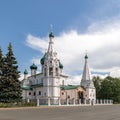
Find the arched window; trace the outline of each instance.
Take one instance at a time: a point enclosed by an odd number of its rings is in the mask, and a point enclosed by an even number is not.
[[[58,76],[58,68],[56,68],[56,76]]]
[[[44,70],[44,76],[46,76],[46,67]]]
[[[51,66],[49,69],[49,75],[52,75],[53,73],[53,68]]]
[[[64,87],[64,80],[62,80],[62,84]]]
[[[39,95],[41,95],[41,91],[39,91]]]
[[[31,92],[29,92],[29,95],[31,95]]]

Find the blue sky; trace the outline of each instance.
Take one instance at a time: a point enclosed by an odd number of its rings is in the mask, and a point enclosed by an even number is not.
[[[14,53],[16,57],[19,64],[19,70],[23,73],[25,68],[29,69],[29,66],[34,62],[39,63],[35,61],[42,58],[44,45],[43,46],[39,43],[38,47],[34,42],[37,43],[36,39],[40,41],[40,42],[45,40],[46,44],[48,43],[48,36],[50,29],[51,23],[54,27],[54,32],[57,41],[55,45],[56,45],[56,49],[60,54],[60,59],[65,60],[66,62],[63,62],[66,74],[75,75],[73,76],[80,74],[82,70],[84,62],[84,52],[87,48],[90,58],[90,65],[93,71],[105,72],[109,72],[115,68],[119,68],[119,63],[118,62],[120,58],[116,61],[111,62],[105,61],[111,59],[108,57],[101,63],[97,61],[102,61],[97,55],[100,53],[101,57],[105,53],[107,54],[109,51],[113,56],[112,52],[114,49],[118,57],[118,51],[117,46],[119,49],[118,40],[112,48],[113,50],[108,50],[112,46],[105,47],[107,51],[99,52],[104,49],[99,50],[94,48],[92,51],[93,45],[95,48],[97,42],[96,35],[100,39],[98,33],[105,33],[105,30],[110,31],[110,33],[113,27],[115,31],[119,31],[120,5],[120,0],[0,0],[0,45],[2,49],[4,54],[6,54],[9,42],[11,42],[13,46]],[[73,53],[67,56],[67,52],[60,47],[62,42],[64,45],[64,38],[66,42],[66,45],[73,44],[72,42],[66,41],[67,37],[73,38],[75,48],[77,44],[76,39],[83,37],[80,43],[81,46],[78,46],[78,49],[75,49],[72,45]],[[94,39],[96,42],[92,41],[95,44],[89,46],[90,43],[86,41],[84,44],[84,41],[89,39]],[[97,48],[102,48],[105,44],[106,46],[108,41],[98,44],[102,46],[97,46]],[[64,55],[69,58],[70,56],[71,63],[68,62],[67,61]],[[71,64],[74,66],[74,63],[77,63],[73,69],[69,70]],[[60,51],[61,50],[65,54],[61,54]],[[102,34],[103,38],[103,40],[105,35]],[[96,60],[98,63],[94,64]],[[117,36],[116,33],[112,34]],[[79,68],[75,67],[79,65]],[[31,38],[34,39],[32,42]],[[82,48],[84,49],[79,49],[79,47]],[[80,51],[76,53],[75,51]]]

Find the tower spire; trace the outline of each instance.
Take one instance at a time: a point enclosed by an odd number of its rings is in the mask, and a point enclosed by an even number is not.
[[[50,31],[49,38],[54,38],[53,29],[53,25],[50,25]]]
[[[87,58],[88,60],[87,52],[84,58],[85,58],[85,61],[84,68],[83,72],[81,84],[82,84],[84,80],[84,82],[90,80],[90,75],[88,63]]]
[[[81,82],[81,86],[83,86],[86,90],[86,98],[85,99],[90,101],[95,102],[96,98],[96,90],[92,80],[90,76],[90,72],[88,62],[88,58],[87,51],[84,58],[85,58],[85,61],[83,73]]]
[[[93,81],[91,80],[90,71],[88,63],[88,56],[86,51],[85,57],[83,58],[85,58],[85,62],[83,72],[81,83],[82,86],[86,88],[89,87],[94,87]]]
[[[50,32],[53,32],[53,25],[51,23],[50,28]]]
[[[87,50],[85,52],[85,59],[88,59]]]
[[[53,26],[51,25],[50,29],[49,38],[49,42],[48,51],[47,52],[51,55],[49,56],[53,56],[54,50],[53,46],[54,44],[53,40],[54,36],[53,31]]]

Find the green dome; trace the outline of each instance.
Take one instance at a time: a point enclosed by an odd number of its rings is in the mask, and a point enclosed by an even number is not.
[[[36,71],[37,67],[34,63],[30,66],[30,69],[35,69]]]
[[[27,68],[26,70],[25,68],[24,74],[28,74]]]
[[[53,32],[50,32],[49,37],[53,37],[54,39],[54,35]]]
[[[41,58],[40,62],[43,66],[44,64],[46,54],[46,52],[42,58]]]
[[[88,59],[87,53],[85,56],[85,59]]]
[[[43,58],[45,57],[41,58],[40,62],[43,66],[44,64],[44,62],[45,58]]]
[[[59,68],[62,69],[63,69],[63,66],[59,60]]]

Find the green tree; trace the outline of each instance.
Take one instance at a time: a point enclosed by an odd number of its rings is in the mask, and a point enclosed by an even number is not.
[[[1,48],[0,49],[0,80],[2,77],[3,73],[4,63],[3,56]]]
[[[105,78],[101,84],[100,95],[101,98],[104,99],[111,99],[115,102],[113,103],[120,103],[120,79],[118,78],[113,78],[109,76]]]
[[[3,102],[16,102],[21,101],[21,85],[19,79],[18,81],[19,75],[19,74],[17,62],[16,58],[14,56],[11,43],[9,43],[8,50],[8,52],[4,58],[4,67],[3,72],[2,83],[2,87],[0,97],[0,101]]]
[[[100,95],[101,83],[103,80],[104,79],[101,79],[98,75],[97,77],[95,76],[94,75],[93,80],[96,90],[96,98],[99,99],[100,99]]]
[[[1,48],[0,49],[0,97],[2,93],[1,91],[2,89],[2,85],[3,73],[4,63],[3,56]]]

